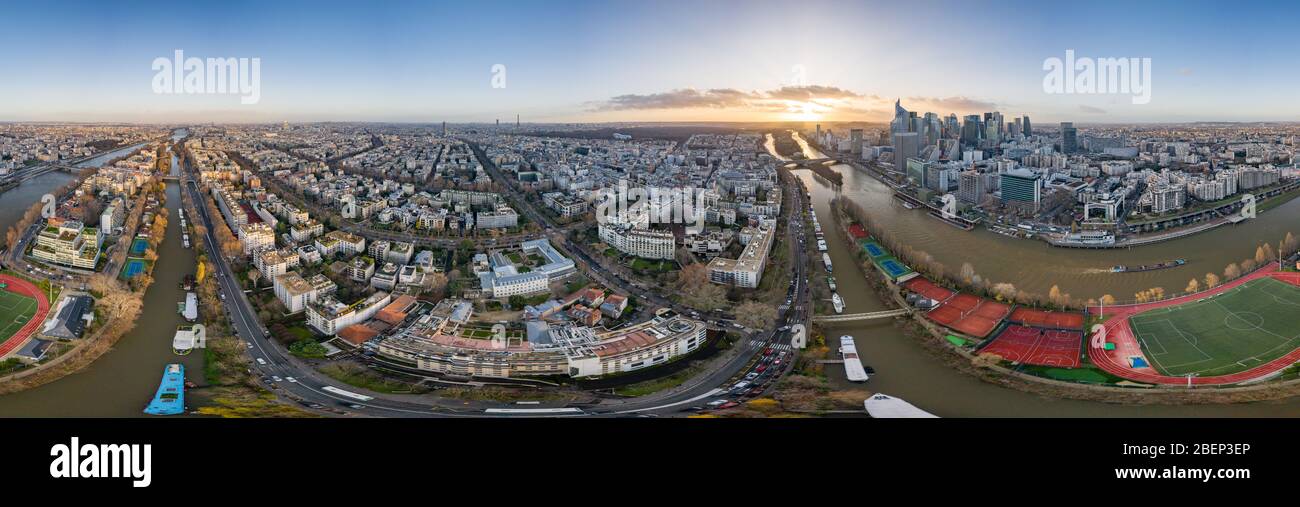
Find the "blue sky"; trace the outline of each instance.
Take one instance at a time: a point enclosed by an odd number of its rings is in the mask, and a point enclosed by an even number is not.
[[[5,63],[0,88],[0,120],[109,121],[489,121],[522,115],[525,121],[751,120],[778,119],[885,120],[896,96],[911,110],[961,114],[996,108],[1009,118],[1027,113],[1037,121],[1099,122],[1229,120],[1300,120],[1300,103],[1294,99],[1300,78],[1300,40],[1294,34],[1300,6],[1281,2],[1037,2],[629,1],[569,2],[540,0],[521,2],[131,2],[30,2],[0,6],[0,62]],[[179,49],[194,57],[260,57],[262,101],[245,106],[233,95],[159,95],[152,92],[150,62]],[[1147,57],[1152,59],[1152,103],[1134,106],[1125,95],[1048,95],[1042,88],[1044,58],[1063,57],[1066,48],[1089,57]],[[808,100],[783,100],[784,86],[820,86]],[[506,65],[506,88],[491,87],[493,64]],[[804,69],[803,81],[793,79],[796,64]]]

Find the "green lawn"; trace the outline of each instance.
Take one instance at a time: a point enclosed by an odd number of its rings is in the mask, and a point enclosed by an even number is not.
[[[1153,310],[1131,317],[1131,326],[1153,367],[1163,374],[1213,376],[1240,372],[1259,366],[1288,353],[1300,346],[1300,288],[1271,278],[1263,278],[1249,282],[1222,294],[1178,306]]]
[[[37,303],[35,299],[17,294],[6,290],[0,290],[0,342],[7,340],[26,324],[35,315]]]

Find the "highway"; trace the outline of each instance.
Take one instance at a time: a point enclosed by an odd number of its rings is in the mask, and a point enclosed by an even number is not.
[[[727,351],[722,366],[689,380],[677,388],[632,399],[605,400],[595,405],[565,412],[555,412],[556,407],[543,405],[526,408],[498,403],[472,402],[426,395],[401,397],[368,392],[336,381],[316,372],[313,368],[294,357],[272,340],[247,299],[227,259],[213,251],[209,258],[213,265],[227,312],[237,336],[245,342],[253,361],[250,368],[264,379],[282,378],[281,381],[265,380],[278,395],[318,411],[346,415],[386,417],[532,417],[546,415],[583,415],[592,416],[667,415],[700,408],[707,402],[720,400],[729,391],[735,379],[746,373],[758,373],[760,378],[775,379],[791,367],[789,359],[777,367],[763,365],[776,361],[777,353],[762,355],[767,348],[788,349],[789,335],[785,331],[767,330],[747,335]],[[807,262],[792,240],[789,244],[796,253],[796,282],[790,291],[798,302],[781,314],[784,323],[806,322],[809,307],[807,289],[803,274]],[[207,230],[205,240],[209,246],[218,244],[214,235],[214,224],[204,203],[206,198],[193,179],[188,163],[184,163],[181,183],[192,199]],[[794,190],[786,195],[798,196],[787,201],[798,217],[803,217],[803,193]],[[524,202],[521,209],[540,224],[550,223]],[[328,391],[326,387],[371,397],[365,401]],[[648,300],[663,301],[660,297],[636,290]],[[798,226],[786,228],[788,236],[792,239]],[[756,396],[759,391],[749,391],[745,396]],[[607,283],[612,287],[627,287],[623,284]],[[474,146],[476,155],[485,160],[480,151]]]

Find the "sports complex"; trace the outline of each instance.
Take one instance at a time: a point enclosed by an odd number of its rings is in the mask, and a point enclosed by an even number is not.
[[[1042,310],[1024,306],[1016,306],[943,287],[913,272],[861,230],[851,230],[866,257],[882,272],[912,294],[930,301],[925,317],[936,324],[975,340],[977,354],[993,354],[1013,363],[1054,368],[1079,369],[1087,363],[1118,378],[1142,383],[1166,385],[1228,385],[1267,379],[1300,361],[1300,276],[1300,272],[1280,271],[1277,263],[1269,264],[1247,275],[1204,291],[1155,302],[1110,306],[1091,306],[1086,313]],[[1091,333],[1085,343],[1085,319],[1100,321],[1104,332]]]
[[[1094,334],[1088,343],[1089,359],[1103,369],[1118,376],[1145,383],[1214,385],[1233,384],[1268,378],[1300,360],[1300,284],[1300,273],[1278,271],[1276,263],[1241,278],[1206,291],[1158,302],[1108,307],[1090,307],[1089,313],[1103,318],[1105,333]]]
[[[0,311],[0,358],[18,350],[34,334],[49,312],[49,302],[41,290],[29,281],[8,275],[0,274]]]

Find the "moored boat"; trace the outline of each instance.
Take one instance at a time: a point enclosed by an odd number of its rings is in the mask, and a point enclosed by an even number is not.
[[[165,366],[163,377],[154,398],[144,411],[147,415],[176,415],[184,412],[184,365],[177,363]]]
[[[840,350],[843,360],[847,379],[852,382],[864,382],[869,380],[869,376],[863,366],[857,353],[854,338],[848,335],[840,336]]]
[[[836,314],[842,314],[845,307],[843,298],[837,293],[833,293],[832,302]]]
[[[866,410],[872,418],[936,418],[939,417],[929,413],[901,399],[882,394],[875,394],[863,402]]]

